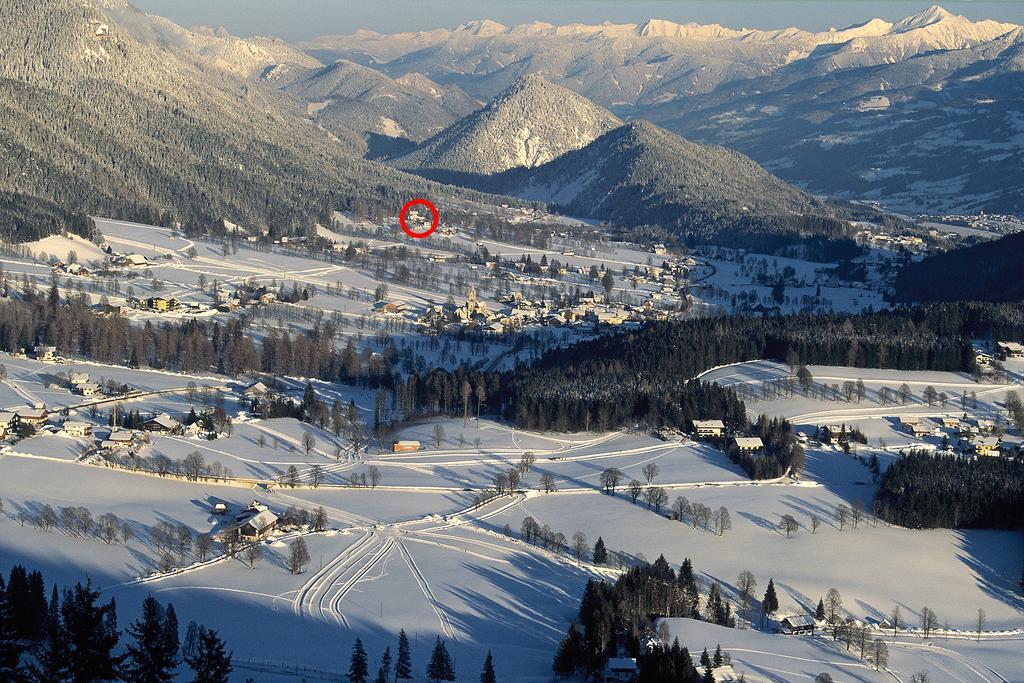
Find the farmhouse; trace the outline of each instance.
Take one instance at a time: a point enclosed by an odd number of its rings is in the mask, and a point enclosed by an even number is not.
[[[89,423],[77,421],[66,421],[63,425],[63,433],[68,436],[73,437],[81,437],[91,435],[92,429],[92,425]]]
[[[167,414],[162,414],[151,419],[144,423],[143,428],[147,431],[151,432],[168,433],[180,429],[180,423],[176,420],[172,418]]]
[[[275,529],[279,518],[272,512],[267,509],[264,509],[254,515],[247,517],[244,522],[240,522],[238,528],[239,535],[242,541],[249,542],[255,542],[263,540]]]
[[[815,626],[815,621],[812,617],[805,615],[787,616],[780,621],[780,629],[782,633],[793,635],[813,634]]]
[[[89,382],[85,382],[80,384],[75,385],[74,388],[75,393],[88,397],[89,396],[93,396],[100,391],[100,385],[97,383]]]
[[[637,680],[637,666],[636,659],[625,657],[615,657],[608,660],[604,674],[604,680],[608,683],[629,683]]]
[[[48,414],[45,408],[20,408],[15,411],[17,415],[18,422],[30,425],[37,428],[45,424]]]
[[[14,412],[6,412],[0,412],[0,430],[5,434],[13,429],[16,425],[18,417]]]
[[[763,449],[763,441],[758,437],[737,437],[733,440],[736,448],[743,453],[753,453]]]
[[[909,431],[916,437],[920,438],[928,435],[932,433],[932,429],[928,425],[924,423],[918,423],[910,426]]]
[[[1000,439],[997,437],[982,437],[973,443],[973,448],[975,453],[980,456],[995,455],[999,453]]]
[[[69,375],[69,385],[76,386],[90,382],[89,381],[89,374],[82,372],[70,372]]]
[[[101,441],[100,447],[105,449],[116,450],[133,447],[136,443],[135,435],[129,431],[112,431],[105,440]]]
[[[941,418],[942,426],[945,428],[955,429],[959,429],[961,424],[959,418],[955,416],[945,416]]]
[[[34,351],[37,360],[44,361],[52,361],[56,360],[56,346],[36,346]]]
[[[1024,344],[1017,342],[996,342],[995,345],[997,353],[1002,359],[1024,358]]]
[[[421,446],[420,442],[416,440],[395,440],[392,445],[392,452],[412,452],[420,450]]]
[[[705,438],[708,437],[720,437],[724,431],[725,427],[723,421],[717,420],[693,420],[693,426],[697,437]]]
[[[273,392],[262,381],[257,381],[247,387],[243,392],[244,395],[249,398],[264,398],[270,396]]]

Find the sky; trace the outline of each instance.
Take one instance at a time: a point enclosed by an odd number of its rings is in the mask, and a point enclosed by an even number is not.
[[[473,19],[490,19],[508,25],[540,20],[552,23],[640,23],[652,17],[682,22],[717,23],[734,28],[780,28],[792,26],[813,31],[845,26],[877,17],[893,21],[926,9],[936,0],[532,0],[132,0],[136,6],[148,12],[164,16],[184,26],[222,26],[235,35],[272,35],[291,41],[307,40],[322,35],[351,33],[360,28],[389,33],[454,27]],[[988,18],[1024,24],[1024,0],[962,1],[941,2],[947,10],[975,20]]]

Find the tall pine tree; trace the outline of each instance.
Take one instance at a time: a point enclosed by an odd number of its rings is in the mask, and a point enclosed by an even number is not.
[[[15,622],[2,575],[0,575],[0,680],[7,681],[17,681],[20,676],[20,659],[23,648],[19,639]]]
[[[225,645],[216,632],[200,625],[195,655],[186,659],[187,663],[194,671],[193,683],[228,683],[229,677],[233,669],[231,662],[233,653],[225,653]]]
[[[86,585],[78,584],[72,589],[65,592],[61,610],[68,641],[70,672],[74,681],[99,681],[116,679],[120,658],[112,654],[119,640],[116,618],[116,607],[113,599],[105,605],[97,604],[100,594],[88,580]]]
[[[427,670],[427,676],[432,682],[437,683],[444,681],[455,681],[455,673],[451,659],[443,640],[438,635],[435,644]]]
[[[354,644],[347,676],[350,683],[367,683],[369,675],[368,660],[366,652],[361,641],[358,637]]]
[[[770,579],[762,602],[762,625],[763,627],[765,617],[768,617],[779,609],[779,605],[777,596],[773,581],[773,579]]]
[[[399,635],[399,641],[396,661],[395,664],[395,681],[412,679],[412,669],[410,645],[404,629],[401,629]]]
[[[142,683],[166,683],[172,680],[178,664],[177,656],[179,647],[177,619],[171,606],[166,611],[156,599],[151,596],[144,599],[142,617],[127,628],[127,633],[134,640],[128,645],[125,661],[122,669],[125,679]]]
[[[68,679],[69,673],[69,655],[67,637],[61,617],[58,588],[55,583],[44,623],[44,633],[42,641],[37,645],[34,655],[35,662],[30,667],[32,679],[41,683],[59,683]]]
[[[491,651],[488,651],[480,677],[480,683],[497,683],[496,675],[494,669],[492,655]]]

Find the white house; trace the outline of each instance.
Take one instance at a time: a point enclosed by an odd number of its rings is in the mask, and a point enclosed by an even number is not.
[[[90,382],[86,382],[75,385],[74,391],[80,395],[87,397],[93,396],[100,391],[100,386],[98,383]]]
[[[752,453],[763,449],[764,446],[762,440],[758,437],[737,437],[733,439],[735,445],[741,452],[748,453]]]
[[[81,437],[91,435],[92,429],[92,425],[89,423],[77,421],[67,421],[63,423],[63,433],[68,436],[73,437]]]
[[[695,432],[698,437],[720,437],[724,431],[725,427],[722,420],[713,419],[715,420],[694,420],[693,423]]]
[[[46,361],[51,361],[55,360],[56,354],[56,346],[35,346],[35,353],[37,360]]]

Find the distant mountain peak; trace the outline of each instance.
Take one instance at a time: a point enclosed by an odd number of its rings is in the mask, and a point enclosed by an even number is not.
[[[959,19],[964,18],[953,14],[938,5],[934,5],[916,14],[907,17],[894,25],[893,30],[897,32],[930,26],[943,21]]]
[[[451,171],[486,175],[518,167],[533,167],[547,162],[567,152],[585,146],[602,134],[620,125],[620,121],[608,111],[566,88],[550,83],[539,72],[518,77],[510,86],[481,109],[458,121],[410,153],[392,162],[402,168]]]
[[[455,30],[455,32],[467,33],[478,36],[490,36],[506,32],[508,27],[500,23],[487,19],[481,20],[473,20],[459,26]]]

